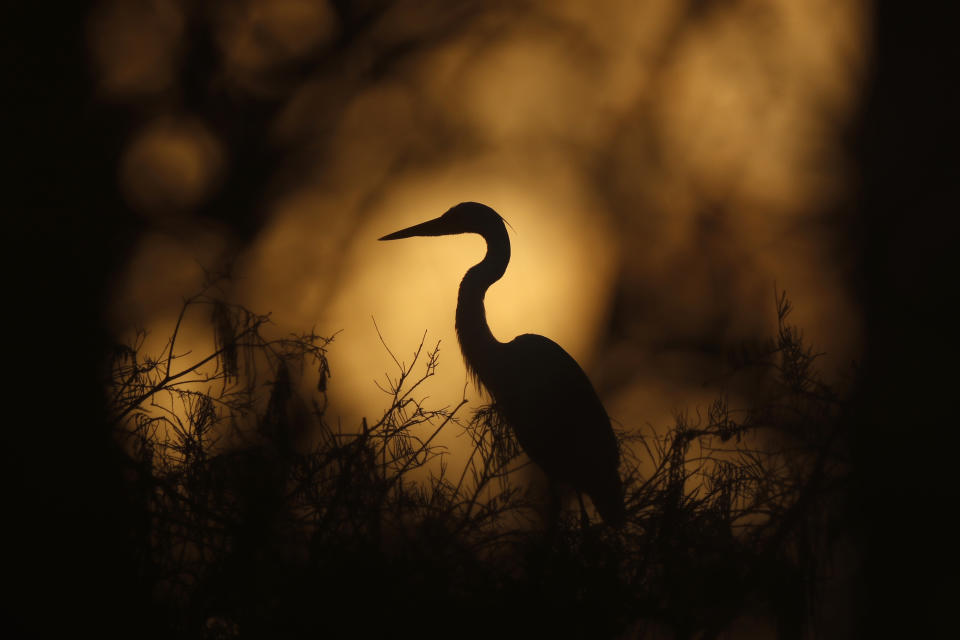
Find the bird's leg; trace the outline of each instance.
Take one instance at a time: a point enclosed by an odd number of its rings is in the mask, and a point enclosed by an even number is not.
[[[589,518],[584,505],[581,491],[576,492],[580,508],[581,520],[581,529],[586,530],[589,526]]]

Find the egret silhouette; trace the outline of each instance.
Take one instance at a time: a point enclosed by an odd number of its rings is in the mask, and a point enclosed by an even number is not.
[[[486,319],[484,301],[486,290],[504,275],[510,256],[510,244],[504,221],[496,211],[481,203],[465,202],[452,207],[440,217],[381,237],[380,241],[422,236],[434,236],[476,233],[486,240],[487,252],[483,260],[468,270],[460,285],[456,313],[456,332],[468,370],[488,390],[501,414],[512,427],[521,446],[531,460],[541,468],[552,482],[565,484],[587,494],[606,524],[621,526],[625,519],[622,484],[618,473],[619,461],[618,445],[605,410],[586,374],[574,359],[556,343],[541,335],[523,334],[506,343],[499,342],[491,332]]]

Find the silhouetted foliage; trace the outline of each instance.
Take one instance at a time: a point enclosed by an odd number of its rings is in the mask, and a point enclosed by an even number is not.
[[[158,619],[144,622],[179,636],[213,638],[308,635],[345,630],[358,635],[407,629],[422,635],[479,635],[489,632],[642,637],[666,627],[678,637],[714,637],[743,615],[775,619],[781,637],[798,637],[815,629],[821,582],[828,577],[832,542],[841,527],[839,501],[845,476],[842,404],[814,371],[816,356],[787,321],[790,308],[785,295],[778,296],[779,330],[774,340],[743,355],[765,373],[764,398],[752,410],[735,410],[721,397],[701,416],[680,415],[667,432],[629,430],[620,436],[628,522],[616,530],[571,510],[545,529],[537,516],[536,499],[511,481],[511,473],[528,462],[494,406],[483,407],[468,418],[461,413],[466,401],[434,408],[420,398],[423,383],[438,372],[439,345],[428,346],[425,334],[409,363],[390,353],[397,368],[379,384],[389,401],[380,417],[348,429],[326,416],[330,339],[312,333],[267,339],[268,318],[214,297],[211,289],[186,301],[173,333],[160,355],[143,354],[144,333],[115,350],[109,392],[114,428],[128,455],[128,482],[142,504],[140,576],[150,586]],[[207,355],[179,353],[178,336],[185,313],[209,305],[216,345]],[[444,429],[460,430],[474,445],[463,469],[450,469],[434,438]],[[308,381],[314,397],[303,400]]]

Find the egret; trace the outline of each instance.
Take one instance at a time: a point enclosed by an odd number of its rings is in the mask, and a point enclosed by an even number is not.
[[[590,380],[572,356],[552,340],[537,334],[523,334],[506,343],[500,342],[493,336],[486,319],[484,300],[487,289],[504,275],[510,258],[510,242],[502,217],[490,207],[476,202],[464,202],[451,208],[439,217],[381,237],[380,241],[422,236],[435,236],[475,233],[486,239],[487,251],[483,260],[468,270],[460,285],[454,326],[469,373],[486,388],[500,413],[512,428],[520,445],[531,460],[543,470],[551,482],[564,484],[588,495],[606,524],[621,526],[625,519],[622,484],[618,473],[619,461],[618,445],[607,414]]]

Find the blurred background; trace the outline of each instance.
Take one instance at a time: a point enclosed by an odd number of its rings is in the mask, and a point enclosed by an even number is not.
[[[118,271],[107,307],[109,327],[117,337],[141,325],[163,346],[185,295],[200,289],[206,272],[231,270],[231,299],[271,315],[279,334],[311,327],[337,337],[332,350],[332,411],[353,426],[387,402],[371,377],[392,365],[370,318],[376,319],[390,348],[411,354],[425,330],[446,347],[442,370],[427,391],[444,403],[458,400],[466,379],[452,324],[458,280],[483,254],[483,241],[471,237],[378,244],[376,237],[435,216],[462,200],[480,201],[495,207],[513,225],[513,259],[508,276],[488,294],[489,322],[502,341],[528,331],[550,336],[568,349],[594,376],[612,416],[625,427],[672,422],[673,412],[709,402],[729,349],[772,333],[775,287],[788,290],[809,340],[828,355],[827,368],[841,368],[859,354],[860,318],[851,296],[850,253],[838,211],[848,196],[852,171],[841,135],[858,107],[871,45],[864,2],[691,4],[659,2],[489,4],[479,3],[397,3],[338,6],[322,0],[191,3],[162,1],[98,3],[86,23],[96,98],[128,113],[129,126],[117,151],[116,190],[141,227]]]
[[[506,275],[486,296],[490,327],[501,341],[526,332],[545,334],[566,348],[586,368],[619,429],[668,427],[677,411],[695,411],[726,391],[733,405],[748,406],[754,387],[729,381],[730,353],[771,336],[776,327],[775,290],[785,290],[824,375],[850,394],[859,410],[853,457],[860,475],[849,502],[856,529],[857,593],[849,594],[851,626],[864,634],[880,623],[911,629],[957,591],[945,574],[904,596],[902,587],[925,579],[943,530],[924,526],[956,493],[940,476],[947,377],[936,372],[947,329],[944,282],[948,239],[934,225],[954,208],[957,161],[947,149],[957,90],[946,68],[947,27],[890,2],[769,0],[549,2],[266,1],[103,0],[64,10],[19,4],[11,15],[26,22],[3,47],[10,80],[7,123],[18,169],[8,177],[28,198],[11,216],[44,234],[36,252],[51,278],[15,278],[32,301],[23,320],[53,346],[51,358],[31,358],[45,387],[52,367],[66,394],[44,421],[56,426],[58,473],[39,478],[21,452],[13,500],[32,503],[18,487],[35,486],[53,511],[92,514],[90,530],[65,534],[41,519],[43,555],[90,547],[113,582],[102,597],[121,599],[135,616],[138,596],[123,592],[125,552],[108,524],[125,516],[109,435],[97,431],[104,355],[112,342],[143,326],[161,348],[183,302],[213,272],[230,272],[228,299],[270,316],[277,335],[309,329],[331,336],[331,410],[348,427],[386,408],[373,379],[392,366],[373,323],[398,357],[413,353],[423,334],[442,345],[440,370],[425,391],[439,404],[485,401],[467,381],[452,325],[458,281],[485,250],[479,237],[419,238],[380,244],[375,239],[470,199],[490,205],[510,222],[513,259]],[[90,566],[75,558],[71,578],[56,592],[86,611],[97,595],[76,596]],[[187,319],[190,346],[200,353],[214,344],[201,316]],[[922,540],[924,550],[909,560],[899,550]],[[92,491],[63,492],[68,479]]]

